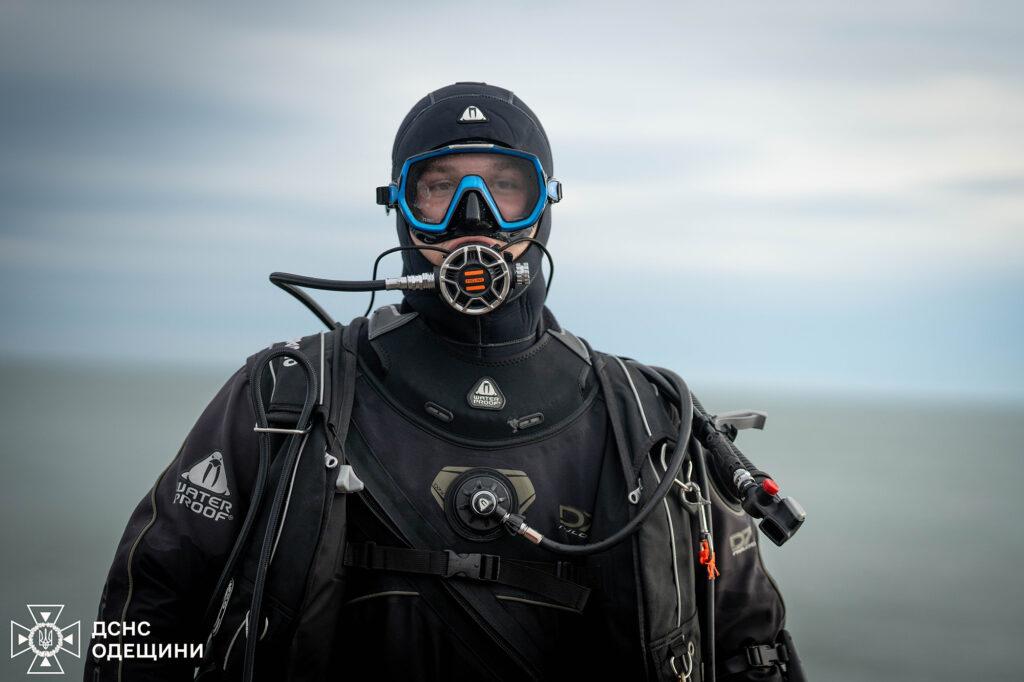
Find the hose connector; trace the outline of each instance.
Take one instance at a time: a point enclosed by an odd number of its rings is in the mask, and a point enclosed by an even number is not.
[[[436,284],[436,277],[434,272],[427,272],[426,273],[389,278],[385,278],[385,290],[431,290],[435,288]]]
[[[494,508],[492,514],[498,516],[510,534],[521,536],[528,540],[534,544],[540,544],[544,538],[541,533],[527,524],[524,516],[512,513],[507,509],[498,503]]]

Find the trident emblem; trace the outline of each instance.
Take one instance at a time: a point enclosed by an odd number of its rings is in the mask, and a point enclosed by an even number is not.
[[[28,627],[11,620],[11,659],[30,651],[35,654],[26,674],[51,675],[62,675],[64,671],[58,658],[58,653],[65,652],[77,658],[80,657],[80,620],[62,628],[56,624],[63,609],[64,605],[26,605],[34,624]]]

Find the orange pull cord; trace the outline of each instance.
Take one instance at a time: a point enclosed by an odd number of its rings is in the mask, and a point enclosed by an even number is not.
[[[700,541],[699,563],[707,567],[708,580],[711,581],[720,575],[716,565],[716,558],[715,553],[710,547],[709,540],[705,539]]]

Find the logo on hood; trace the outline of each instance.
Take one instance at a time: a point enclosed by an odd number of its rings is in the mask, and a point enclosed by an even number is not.
[[[465,108],[458,120],[459,123],[474,123],[485,122],[488,120],[482,110],[473,104]]]
[[[471,407],[479,409],[500,410],[504,408],[506,401],[504,396],[493,379],[489,377],[482,377],[470,391],[467,397],[468,402]]]

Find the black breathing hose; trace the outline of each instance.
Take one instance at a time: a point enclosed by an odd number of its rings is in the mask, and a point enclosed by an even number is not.
[[[385,289],[386,281],[382,280],[351,281],[347,280],[335,280],[311,277],[279,272],[275,272],[270,275],[271,281],[280,286],[278,282],[313,289],[334,291],[353,292],[379,291]]]
[[[667,467],[667,472],[641,509],[621,528],[610,536],[596,542],[580,545],[560,543],[544,536],[528,526],[524,517],[509,511],[498,505],[494,508],[493,514],[502,518],[507,528],[514,534],[523,536],[549,551],[568,556],[583,556],[602,552],[616,545],[635,533],[668,494],[675,481],[676,473],[680,470],[686,455],[686,443],[690,441],[693,419],[693,408],[688,387],[680,377],[674,375],[667,379],[673,385],[674,395],[684,397],[685,401],[677,401],[681,417],[676,448]]]

